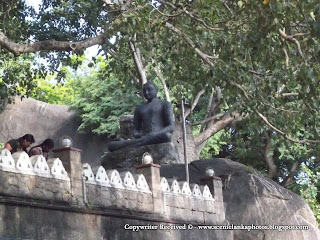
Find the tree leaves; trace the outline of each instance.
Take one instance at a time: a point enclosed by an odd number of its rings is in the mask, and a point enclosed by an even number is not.
[[[131,83],[121,84],[121,83],[115,74],[110,74],[110,65],[101,58],[95,65],[96,70],[92,69],[90,75],[81,77],[80,75],[70,82],[75,90],[75,96],[73,101],[71,107],[79,112],[82,120],[82,122],[79,128],[80,131],[91,131],[99,135],[116,136],[119,134],[119,116],[127,114],[132,114],[136,105],[141,101],[140,97],[135,94],[138,90],[138,86]]]

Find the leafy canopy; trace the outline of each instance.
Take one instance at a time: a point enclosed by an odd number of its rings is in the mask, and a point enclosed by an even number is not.
[[[78,111],[82,119],[82,123],[79,128],[80,131],[91,131],[96,134],[112,136],[117,136],[119,133],[119,116],[127,114],[133,114],[134,107],[141,102],[141,96],[136,84],[132,83],[124,83],[118,78],[116,74],[112,73],[108,62],[99,57],[96,64],[96,69],[94,69],[87,75],[77,76],[71,81],[75,94],[71,107]]]

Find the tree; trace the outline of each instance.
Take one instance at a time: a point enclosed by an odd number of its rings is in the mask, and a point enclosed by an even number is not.
[[[39,76],[43,76],[42,72],[40,68],[34,68],[34,54],[22,54],[19,56],[15,56],[4,48],[1,43],[0,54],[1,54],[0,65],[0,102],[3,106],[7,103],[13,101],[12,96],[17,95],[28,96],[35,86],[34,80]],[[0,37],[2,42],[4,36],[12,41],[18,42],[25,41],[30,25],[26,18],[26,17],[34,14],[33,9],[25,5],[24,1],[5,1],[0,2]]]
[[[241,123],[242,131],[254,139],[259,139],[265,150],[263,158],[269,176],[274,178],[277,171],[282,167],[288,174],[309,151],[319,144],[319,111],[320,99],[314,96],[319,96],[319,70],[320,3],[314,0],[298,1],[258,1],[254,0],[224,1],[189,0],[185,1],[109,1],[105,0],[87,1],[53,1],[42,1],[39,13],[33,15],[33,21],[28,22],[21,16],[30,16],[31,11],[27,9],[23,12],[22,1],[4,2],[3,6],[13,9],[19,17],[22,34],[20,38],[16,38],[19,29],[2,26],[0,34],[0,45],[6,54],[23,55],[36,52],[39,56],[48,58],[50,70],[59,70],[60,62],[77,67],[81,62],[72,62],[72,54],[81,54],[88,46],[100,45],[101,54],[112,59],[110,66],[127,85],[133,81],[141,85],[148,79],[158,78],[174,103],[179,101],[181,93],[190,107],[185,113],[194,125],[200,125],[200,132],[195,138],[199,153],[210,138],[223,129],[227,129],[237,123]],[[306,150],[297,159],[277,162],[270,157],[275,155],[272,149],[279,145],[289,149],[292,145]],[[12,24],[17,19],[8,14],[6,20]]]
[[[141,100],[139,89],[135,83],[125,83],[118,79],[116,74],[112,73],[109,63],[100,57],[97,60],[94,68],[86,74],[81,76],[77,75],[67,81],[73,88],[75,93],[74,95],[74,99],[71,104],[71,108],[77,110],[80,115],[82,122],[79,128],[80,131],[89,131],[101,135],[106,135],[110,137],[118,136],[119,132],[119,116],[127,114],[131,114],[134,108]]]
[[[48,79],[36,79],[35,81],[36,85],[35,87],[29,95],[31,97],[38,100],[48,103],[52,104],[65,105],[69,105],[73,102],[74,94],[74,88],[69,84],[68,80],[67,83],[56,83],[54,76],[50,76],[46,78]]]
[[[320,206],[319,202],[320,197],[319,190],[319,182],[320,176],[319,171],[314,172],[314,171],[310,169],[307,165],[304,164],[301,169],[302,175],[301,173],[298,179],[298,180],[300,184],[292,186],[291,185],[291,190],[292,190],[301,195],[307,201],[315,216],[318,223],[319,225],[320,221]]]
[[[35,82],[28,80],[34,78],[39,72],[31,68],[33,59],[26,56],[22,56],[15,59],[11,58],[5,59],[0,60],[1,65],[0,68],[0,103],[2,104],[2,108],[6,103],[11,103],[13,99],[12,100],[12,96],[16,95],[20,95],[22,97],[29,94],[33,90],[35,86]]]

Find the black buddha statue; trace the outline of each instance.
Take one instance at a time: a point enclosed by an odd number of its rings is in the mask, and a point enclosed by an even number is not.
[[[108,145],[110,152],[129,147],[137,147],[152,144],[156,144],[160,143],[171,142],[171,136],[174,130],[174,123],[172,106],[170,102],[163,100],[157,98],[157,87],[153,82],[149,81],[143,85],[143,92],[144,96],[147,100],[146,102],[140,105],[135,109],[133,123],[133,133],[134,139],[119,141],[110,142]]]

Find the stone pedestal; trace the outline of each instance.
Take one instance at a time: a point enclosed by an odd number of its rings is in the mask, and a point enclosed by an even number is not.
[[[143,146],[135,148],[126,148],[116,151],[108,153],[102,158],[101,164],[105,169],[126,168],[131,168],[142,163],[142,157],[145,152],[150,153],[152,157],[155,164],[166,164],[179,163],[183,163],[183,159],[179,159],[178,153],[175,147],[172,143],[162,143],[160,144],[156,144]]]
[[[119,117],[120,129],[120,137],[124,139],[132,139],[134,138],[132,134],[133,122],[133,115],[123,115]]]
[[[83,181],[82,180],[82,173],[81,154],[81,150],[75,148],[69,147],[65,148],[53,149],[55,159],[56,158],[59,158],[62,162],[62,163],[70,178],[71,188],[71,195],[77,199],[82,199],[83,195],[82,188]]]
[[[153,211],[159,213],[163,213],[163,204],[161,188],[160,180],[160,170],[161,166],[157,164],[147,164],[135,166],[137,174],[143,174],[148,184],[153,197]]]
[[[200,179],[201,183],[201,184],[206,185],[208,186],[215,200],[215,203],[217,218],[219,222],[224,222],[225,220],[225,209],[223,200],[222,183],[221,178],[213,176],[214,177],[208,177],[202,178]]]

